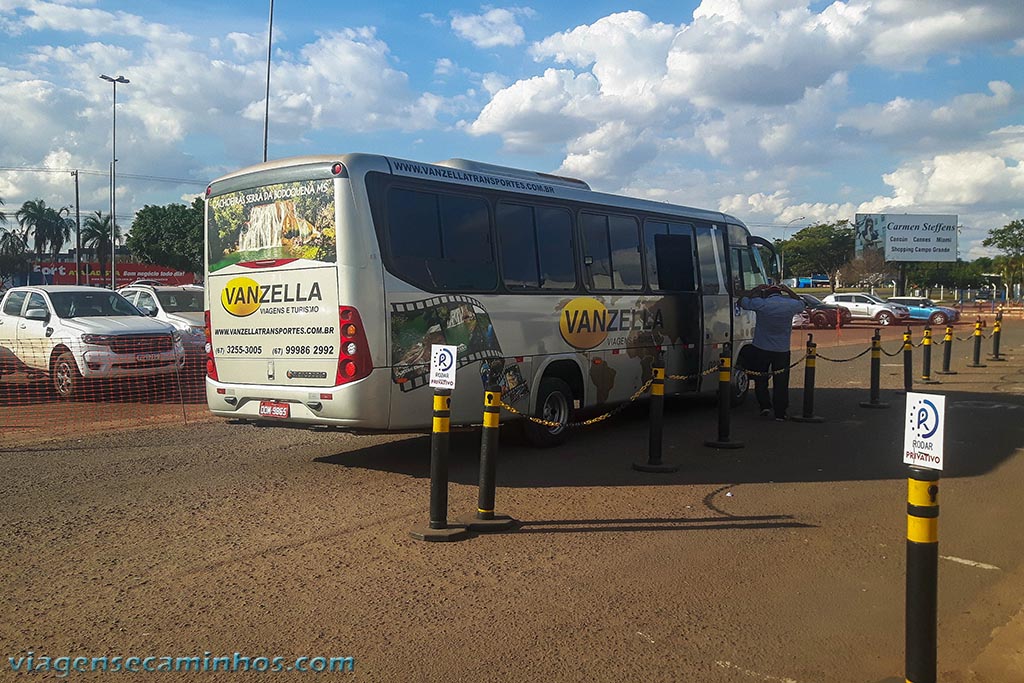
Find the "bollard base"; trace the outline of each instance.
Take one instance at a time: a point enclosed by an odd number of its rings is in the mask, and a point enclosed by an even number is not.
[[[934,379],[927,379],[921,378],[918,383],[929,385],[941,384],[942,382],[938,380]]]
[[[430,542],[447,542],[461,540],[468,537],[468,530],[464,527],[449,527],[443,529],[423,528],[410,530],[410,535],[413,539]]]
[[[988,366],[985,364],[969,364],[965,367],[974,368],[984,368]]]
[[[883,402],[878,402],[864,401],[859,403],[860,407],[872,409],[887,409],[890,407],[889,403]]]
[[[479,519],[475,517],[465,518],[459,521],[468,529],[472,531],[483,532],[494,532],[508,530],[517,527],[519,522],[510,516],[502,515],[495,515],[490,519]]]
[[[789,418],[790,420],[795,422],[810,423],[820,423],[824,422],[824,418],[819,416],[807,416],[800,415]]]
[[[991,356],[986,359],[990,362],[994,361],[999,362],[1003,362],[1007,360],[1006,358],[1001,356],[997,357]]]
[[[679,466],[661,463],[655,464],[647,462],[635,462],[632,466],[633,469],[641,472],[656,473],[673,473],[679,471]]]
[[[946,375],[954,375],[958,374],[957,371],[944,371],[940,370],[935,372],[937,373],[935,374]]]
[[[744,448],[744,442],[727,440],[726,441],[718,440],[705,440],[704,445],[711,448],[720,449],[735,449]]]

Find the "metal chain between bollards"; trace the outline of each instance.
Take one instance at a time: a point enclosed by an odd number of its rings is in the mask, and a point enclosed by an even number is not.
[[[637,400],[650,389],[654,381],[653,377],[646,382],[625,402],[603,414],[580,422],[568,422],[564,423],[546,420],[523,413],[503,401],[500,406],[513,414],[524,418],[534,423],[549,427],[559,427],[574,428],[591,425],[605,420],[621,412]]]
[[[750,377],[759,377],[780,375],[794,368],[805,361],[807,357],[806,354],[786,368],[779,368],[781,369],[765,372],[760,372],[754,371],[744,368],[744,372]]]
[[[842,359],[836,359],[830,358],[824,355],[819,352],[816,354],[818,358],[831,362],[839,363],[843,363],[852,361],[857,359],[872,351],[870,346],[860,353],[850,358]]]

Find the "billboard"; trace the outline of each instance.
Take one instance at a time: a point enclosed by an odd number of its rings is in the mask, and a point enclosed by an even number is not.
[[[855,246],[856,255],[861,257],[865,250],[884,249],[885,261],[900,262],[955,262],[957,258],[958,215],[877,214],[855,214],[856,233]]]
[[[193,273],[166,266],[136,263],[125,263],[117,262],[115,272],[117,287],[126,286],[137,280],[150,279],[169,285],[193,284],[196,280]],[[31,264],[31,270],[28,276],[31,284],[76,285],[76,266],[74,262],[40,262]],[[81,284],[108,287],[111,279],[109,262],[105,263],[102,271],[98,262],[82,262]],[[25,277],[22,275],[14,277],[15,281],[24,281]]]

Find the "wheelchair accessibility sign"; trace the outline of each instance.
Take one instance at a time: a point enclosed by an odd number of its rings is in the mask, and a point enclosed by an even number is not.
[[[454,389],[457,366],[457,347],[452,345],[435,345],[431,345],[431,360],[429,378],[429,386],[442,389]]]
[[[904,446],[904,463],[916,467],[939,470],[943,470],[944,412],[945,396],[941,395],[907,392],[907,404]]]

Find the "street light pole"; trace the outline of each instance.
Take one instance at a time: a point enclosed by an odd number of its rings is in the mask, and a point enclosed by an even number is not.
[[[788,228],[795,222],[806,219],[802,216],[788,221],[783,230],[783,242],[780,251],[780,275],[784,281],[785,278],[785,273],[784,252]]]
[[[101,74],[100,78],[111,83],[113,87],[112,126],[112,157],[110,175],[110,205],[111,227],[110,235],[111,247],[111,289],[116,290],[116,202],[116,110],[117,83],[126,84],[130,83],[129,79],[119,74],[116,78]]]
[[[76,254],[75,258],[76,268],[75,285],[81,285],[81,244],[80,233],[81,229],[80,210],[79,187],[79,171],[74,169],[71,173],[75,180],[76,234]]]
[[[274,5],[273,0],[270,0],[270,9],[268,25],[267,73],[266,80],[265,117],[263,147],[263,162],[267,162],[268,142],[269,114],[270,80],[271,74],[272,39],[273,21],[273,11]]]

